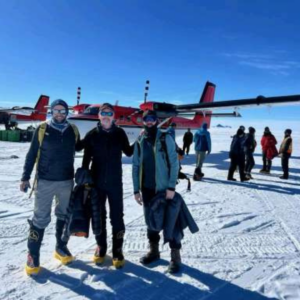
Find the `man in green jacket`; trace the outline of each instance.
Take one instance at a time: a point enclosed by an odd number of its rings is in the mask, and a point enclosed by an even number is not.
[[[165,192],[167,200],[172,201],[175,194],[175,189],[179,168],[179,164],[177,155],[175,142],[169,133],[163,133],[158,127],[158,120],[155,111],[148,110],[144,112],[143,118],[144,130],[135,143],[133,161],[133,168],[132,172],[133,176],[134,192],[134,196],[137,203],[144,206],[144,213],[147,226],[147,234],[150,246],[150,251],[139,260],[144,266],[160,258],[159,247],[159,243],[160,237],[159,232],[150,230],[148,220],[151,201],[158,192]],[[168,271],[174,273],[179,271],[181,260],[180,254],[181,244],[174,241],[169,242],[171,250],[171,260]]]

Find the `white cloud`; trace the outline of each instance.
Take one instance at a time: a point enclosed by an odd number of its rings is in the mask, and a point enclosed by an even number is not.
[[[278,57],[279,53],[278,52],[273,52],[277,55],[269,54],[247,53],[223,53],[222,55],[228,58],[236,59],[237,64],[238,64],[258,69],[263,70],[269,71],[271,74],[276,75],[288,76],[296,69],[300,68],[300,62],[293,60],[288,60],[282,59]]]

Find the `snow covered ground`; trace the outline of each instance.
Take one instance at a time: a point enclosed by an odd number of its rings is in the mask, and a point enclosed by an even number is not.
[[[133,199],[131,172],[131,159],[124,158],[123,170],[124,174],[124,194],[126,233],[124,250],[126,259],[125,268],[116,271],[111,265],[110,252],[103,267],[96,266],[90,261],[96,245],[93,236],[87,239],[72,237],[69,246],[76,259],[70,266],[63,266],[52,257],[55,244],[54,231],[54,219],[46,231],[41,253],[42,273],[35,278],[27,277],[24,272],[24,264],[26,260],[26,244],[28,228],[27,219],[32,216],[33,200],[18,190],[24,160],[29,144],[0,142],[0,299],[174,299],[290,299],[300,299],[300,223],[299,219],[300,207],[300,133],[293,127],[294,152],[290,164],[290,180],[284,182],[277,177],[282,174],[279,158],[273,159],[272,175],[262,175],[258,173],[262,163],[259,146],[255,154],[256,165],[253,172],[254,180],[246,183],[226,181],[229,163],[228,154],[231,137],[237,129],[219,128],[212,128],[213,152],[207,159],[204,169],[205,177],[202,182],[192,182],[192,192],[186,192],[186,181],[181,181],[176,190],[182,194],[200,229],[198,233],[193,235],[186,231],[182,250],[183,268],[181,273],[174,276],[166,273],[169,257],[169,247],[161,244],[162,259],[148,268],[138,264],[139,257],[147,251],[147,241],[142,209]],[[184,159],[183,166],[184,172],[193,175],[195,156],[192,154]],[[283,130],[273,132],[280,144]],[[77,155],[76,166],[80,166],[82,153]],[[257,140],[260,140],[262,130],[257,132]],[[10,158],[13,154],[19,158]]]

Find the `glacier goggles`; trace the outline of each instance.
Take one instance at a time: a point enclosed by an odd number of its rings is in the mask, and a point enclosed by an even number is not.
[[[147,115],[149,116],[145,116],[143,119],[144,122],[156,122],[157,121],[157,117],[154,115]]]
[[[105,116],[112,117],[114,114],[114,112],[110,111],[100,111],[99,114],[104,117]]]
[[[67,114],[67,110],[65,109],[52,109],[52,114],[61,114],[66,115]]]

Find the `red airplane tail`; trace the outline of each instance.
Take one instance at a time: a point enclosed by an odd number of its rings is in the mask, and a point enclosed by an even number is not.
[[[216,85],[210,82],[206,82],[203,92],[200,99],[199,103],[209,103],[214,101],[214,97]],[[193,120],[199,124],[199,128],[204,122],[208,124],[208,128],[210,127],[211,117],[210,113],[206,116],[202,113],[196,113],[194,118]]]
[[[38,100],[35,106],[34,111],[33,113],[32,111],[31,117],[33,120],[40,121],[45,121],[47,116],[47,107],[49,103],[49,96],[41,95]]]

